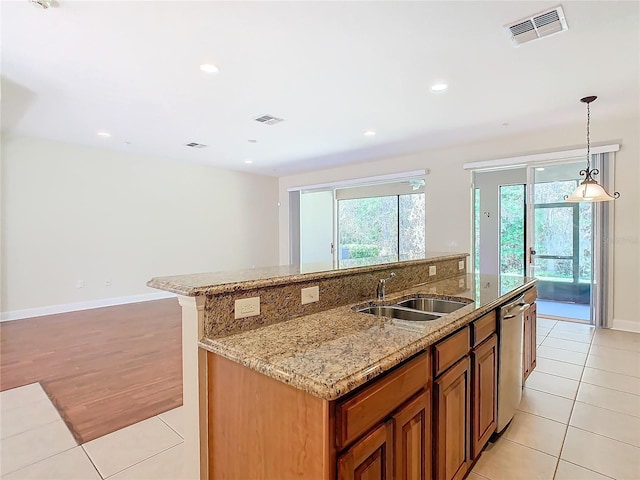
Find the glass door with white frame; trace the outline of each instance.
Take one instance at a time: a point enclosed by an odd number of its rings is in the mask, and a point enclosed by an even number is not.
[[[564,202],[564,197],[575,189],[580,165],[570,161],[562,165],[550,165],[536,169],[525,167],[478,172],[474,172],[475,271],[483,273],[499,274],[502,282],[524,275],[538,278],[538,314],[550,317],[591,322],[591,292],[593,263],[592,246],[592,208],[590,204]]]
[[[578,173],[583,167],[583,162],[573,162],[547,166],[531,168],[531,227],[529,231],[529,275],[538,278],[538,314],[577,321],[591,322],[591,292],[593,281],[593,221],[594,215],[592,203],[569,203],[564,201],[564,197],[571,194],[581,180]]]
[[[475,246],[475,271],[490,274],[499,274],[505,276],[521,276],[525,274],[526,263],[526,189],[527,169],[522,167],[507,170],[480,172],[474,172]]]

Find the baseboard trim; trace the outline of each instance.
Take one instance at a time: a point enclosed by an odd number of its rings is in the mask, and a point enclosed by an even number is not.
[[[152,293],[103,299],[66,304],[3,312],[0,315],[0,322],[22,319],[76,311],[105,307],[125,304],[142,302],[162,299],[176,297],[176,294],[169,292],[156,292]]]
[[[640,333],[640,322],[636,322],[627,320],[613,319],[612,326],[611,328],[615,330],[620,330],[624,331]]]

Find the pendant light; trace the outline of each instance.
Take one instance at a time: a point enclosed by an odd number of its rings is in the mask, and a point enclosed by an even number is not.
[[[593,177],[599,173],[599,169],[590,169],[590,103],[596,100],[597,96],[588,96],[579,100],[587,105],[587,167],[579,172],[581,176],[585,176],[585,178],[570,196],[565,196],[565,201],[570,202],[595,202],[608,201],[616,199],[620,196],[619,192],[615,192],[612,197]]]

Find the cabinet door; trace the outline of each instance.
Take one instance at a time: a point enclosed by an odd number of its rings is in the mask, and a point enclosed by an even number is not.
[[[436,479],[441,480],[459,480],[464,477],[470,464],[470,433],[471,429],[470,406],[470,366],[469,357],[466,356],[433,382],[435,386],[436,413],[435,418],[436,424],[434,444],[436,451]]]
[[[338,480],[392,480],[392,463],[393,425],[392,420],[381,424],[365,437],[355,444],[338,459]]]
[[[523,369],[523,386],[524,382],[530,373],[531,359],[531,341],[532,335],[535,340],[535,334],[531,328],[530,312],[530,308],[524,312],[523,333],[523,349],[522,353]]]
[[[393,416],[394,428],[394,480],[428,480],[432,478],[431,465],[431,390],[426,390],[409,402]]]
[[[523,359],[523,382],[534,369],[536,365],[536,323],[537,307],[534,302],[525,312],[524,316]]]
[[[489,439],[496,429],[497,415],[497,335],[493,334],[472,352],[472,367],[473,389],[472,395],[473,435],[473,459],[479,455]]]
[[[528,376],[536,367],[536,349],[538,348],[536,344],[536,333],[537,325],[536,327],[537,320],[538,306],[534,303],[532,303],[528,310],[529,318],[529,324],[531,335],[529,338],[529,371]]]

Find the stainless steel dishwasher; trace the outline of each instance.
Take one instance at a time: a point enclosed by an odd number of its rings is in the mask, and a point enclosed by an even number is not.
[[[522,296],[501,308],[498,328],[499,332],[498,396],[498,408],[497,433],[501,432],[512,419],[520,403],[522,395],[523,359],[523,320],[524,312],[530,306],[524,300],[524,296]]]

